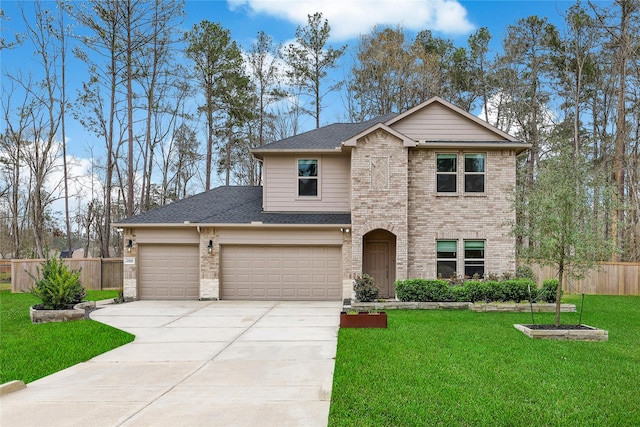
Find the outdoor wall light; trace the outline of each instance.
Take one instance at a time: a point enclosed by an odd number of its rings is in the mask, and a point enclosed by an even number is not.
[[[129,239],[127,244],[126,247],[128,253],[131,253],[132,247],[132,241],[133,240]]]
[[[340,231],[344,233],[350,233],[351,230],[348,228],[340,228]]]
[[[207,248],[209,254],[212,254],[213,247],[213,243],[212,240],[209,240],[209,242]]]

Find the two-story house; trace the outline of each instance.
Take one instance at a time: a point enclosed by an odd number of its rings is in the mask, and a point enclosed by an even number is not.
[[[217,188],[125,220],[115,226],[122,228],[125,248],[124,271],[124,294],[131,299],[195,299],[338,300],[352,298],[353,279],[364,273],[374,276],[382,297],[393,297],[395,279],[483,275],[515,271],[515,240],[507,223],[516,217],[510,201],[516,178],[516,156],[530,146],[439,98],[433,98],[404,113],[385,116],[362,123],[330,125],[255,149],[252,154],[263,163],[263,187],[234,186]]]

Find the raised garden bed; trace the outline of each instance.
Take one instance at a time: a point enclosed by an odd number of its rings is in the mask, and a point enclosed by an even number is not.
[[[533,304],[525,303],[482,303],[460,302],[406,302],[392,300],[394,301],[362,302],[351,301],[351,307],[355,310],[363,311],[372,310],[405,309],[434,310],[469,310],[477,312],[532,312],[555,312],[555,304],[543,303],[537,303]],[[561,312],[576,312],[576,306],[573,304],[561,304]]]
[[[585,325],[530,325],[514,324],[514,327],[533,339],[564,340],[589,341],[608,341],[608,331]]]
[[[35,306],[30,307],[30,317],[32,323],[38,323],[59,322],[77,320],[88,318],[88,313],[95,308],[95,301],[86,301],[76,304],[70,309],[57,310],[39,309]]]
[[[343,311],[340,317],[340,328],[387,328],[387,316],[386,312],[364,312],[350,313]]]

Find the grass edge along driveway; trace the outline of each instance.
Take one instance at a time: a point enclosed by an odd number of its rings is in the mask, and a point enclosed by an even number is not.
[[[640,425],[640,406],[637,401],[640,378],[640,297],[598,296],[586,295],[582,323],[609,330],[609,342],[584,342],[533,340],[513,328],[513,323],[531,323],[531,313],[475,313],[468,311],[388,310],[389,329],[340,329],[329,422],[329,426],[410,426],[445,425],[473,426],[478,425],[507,426],[553,425],[562,426],[603,425],[630,426]],[[562,323],[578,323],[580,313],[562,313]],[[553,323],[551,314],[535,314],[535,323]],[[580,311],[580,296],[566,296],[562,301],[575,304]]]
[[[135,337],[128,333],[92,320],[85,320],[39,324],[32,324],[30,320],[29,307],[40,301],[29,293],[12,293],[8,291],[0,291],[0,385],[16,379],[28,383],[84,361],[132,341]],[[87,291],[87,300],[99,300],[117,297],[117,291]]]

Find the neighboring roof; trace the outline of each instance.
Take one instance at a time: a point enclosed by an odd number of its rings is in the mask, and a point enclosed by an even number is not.
[[[265,152],[296,150],[314,151],[319,150],[335,150],[341,148],[341,143],[379,123],[384,123],[397,115],[395,114],[388,114],[360,123],[336,123],[313,130],[278,141],[262,146],[251,151],[255,154]]]
[[[224,224],[249,224],[256,222],[275,225],[279,224],[288,225],[292,224],[315,225],[343,225],[352,223],[350,213],[280,213],[272,212],[266,213],[262,211],[262,187],[256,186],[222,186],[147,212],[123,220],[113,226],[177,224],[189,223],[195,225]]]

